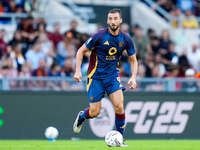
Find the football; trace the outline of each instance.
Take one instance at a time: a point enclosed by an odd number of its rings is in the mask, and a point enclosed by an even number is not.
[[[44,133],[46,138],[50,141],[56,141],[54,140],[58,137],[59,133],[58,131],[55,127],[51,126],[47,128],[46,127],[45,133]]]
[[[106,144],[110,147],[120,147],[123,142],[123,137],[121,133],[117,131],[111,130],[113,131],[111,131],[108,133],[107,134],[105,137],[105,140]]]

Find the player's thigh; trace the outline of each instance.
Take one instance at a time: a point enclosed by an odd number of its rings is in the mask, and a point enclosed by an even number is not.
[[[120,113],[120,114],[124,112],[123,104],[124,98],[123,93],[121,89],[118,90],[114,92],[109,95],[110,99],[112,102],[115,109],[116,113]]]

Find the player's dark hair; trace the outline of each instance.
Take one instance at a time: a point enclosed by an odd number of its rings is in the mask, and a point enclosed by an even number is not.
[[[112,9],[107,13],[119,13],[121,19],[122,17],[122,13],[120,9],[116,8]]]

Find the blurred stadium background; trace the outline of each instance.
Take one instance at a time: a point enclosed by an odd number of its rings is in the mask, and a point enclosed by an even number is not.
[[[134,131],[128,124],[127,126],[132,132],[125,134],[128,138],[198,138],[200,131],[198,128],[199,123],[194,121],[198,120],[200,88],[200,31],[199,27],[200,19],[200,0],[0,0],[0,111],[0,139],[31,139],[44,138],[43,133],[46,127],[53,125],[67,134],[61,134],[60,138],[69,138],[74,136],[71,129],[74,119],[77,113],[83,106],[87,106],[86,85],[86,74],[89,58],[89,53],[85,54],[82,67],[83,79],[82,83],[76,83],[73,78],[75,66],[75,56],[78,49],[93,33],[106,26],[107,12],[111,9],[116,7],[121,9],[123,13],[123,22],[121,26],[122,30],[131,36],[137,50],[137,56],[139,64],[139,69],[137,77],[138,87],[134,90],[125,92],[126,106],[127,113],[131,114],[131,111],[137,111],[139,115],[130,115],[127,122],[134,124]],[[127,54],[123,53],[120,64],[120,77],[125,86],[128,87],[127,82],[131,74]],[[89,122],[88,127],[80,136],[91,139],[92,138],[103,137],[107,131],[112,129],[114,125],[108,121],[109,126],[105,132],[100,133],[95,133],[95,125],[99,126],[96,120],[96,124],[93,122]],[[103,114],[107,113],[108,120],[111,112],[107,112],[106,105],[111,104],[105,100],[105,105],[98,120],[104,118],[104,124],[106,124],[106,118]],[[67,117],[70,112],[69,124],[67,124]],[[65,125],[69,128],[65,131]],[[149,120],[153,116],[153,121]]]

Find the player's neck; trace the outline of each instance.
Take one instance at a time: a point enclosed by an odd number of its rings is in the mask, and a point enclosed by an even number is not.
[[[120,28],[119,28],[115,31],[114,31],[109,28],[109,32],[114,36],[117,36],[119,34],[120,30]]]

